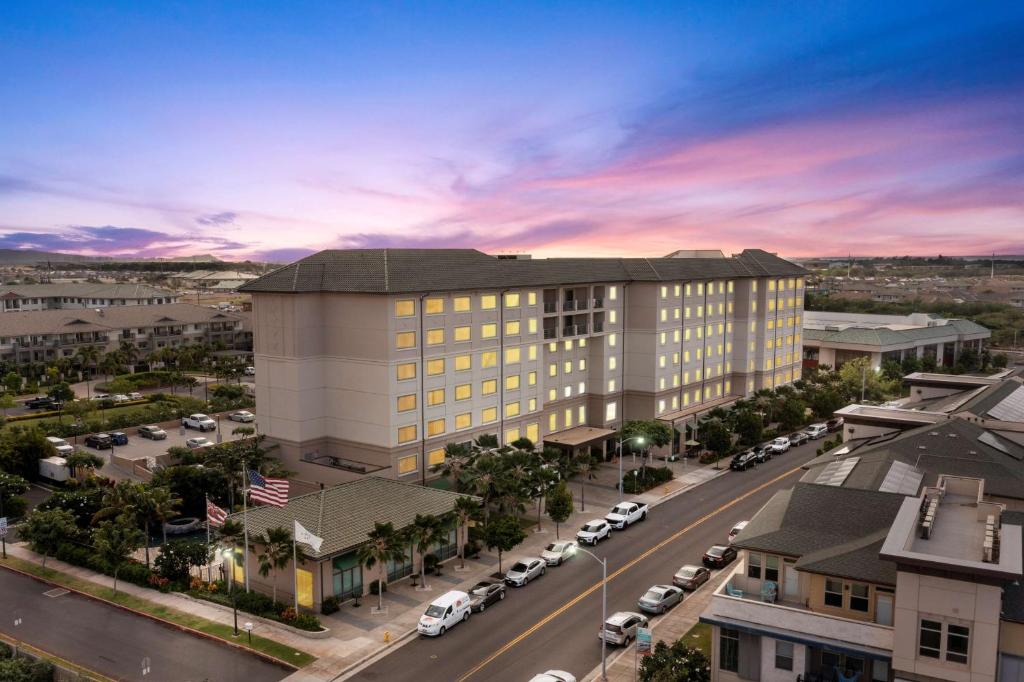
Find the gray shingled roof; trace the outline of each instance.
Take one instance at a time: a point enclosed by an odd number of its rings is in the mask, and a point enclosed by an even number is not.
[[[354,249],[322,251],[271,272],[241,287],[239,291],[300,293],[304,292],[413,293],[606,282],[671,281],[736,277],[805,275],[806,269],[761,250],[748,250],[731,258],[606,258],[500,259],[472,249]]]
[[[187,303],[178,304],[113,306],[102,308],[100,313],[91,308],[8,312],[0,314],[0,335],[7,336],[58,334],[91,331],[104,331],[128,328],[142,328],[161,325],[243,320],[248,319],[248,314],[220,311],[216,309]]]
[[[442,515],[452,510],[456,499],[465,495],[443,490],[371,476],[367,476],[358,480],[291,498],[285,507],[259,506],[248,510],[247,521],[250,537],[261,534],[268,528],[283,527],[291,532],[295,519],[311,532],[324,539],[320,552],[313,552],[312,548],[304,546],[305,553],[314,558],[325,557],[351,549],[365,543],[376,522],[391,522],[398,531],[412,524],[416,514]],[[229,516],[233,520],[242,522],[243,514],[239,512]]]
[[[919,327],[910,329],[896,330],[883,327],[849,327],[839,330],[834,329],[806,327],[803,332],[805,340],[813,340],[841,344],[884,346],[897,346],[916,342],[967,334],[988,333],[986,328],[966,320],[950,320],[948,324],[930,327]]]
[[[70,297],[78,298],[129,299],[163,298],[178,296],[175,292],[143,284],[105,283],[57,283],[0,285],[0,297],[10,292],[26,298]]]
[[[1002,619],[1024,623],[1024,577],[1004,588],[1002,603]],[[1004,525],[1008,524],[1024,527],[1024,511],[1004,511],[1001,516],[1001,521]]]
[[[794,564],[797,569],[813,573],[864,581],[886,585],[896,585],[896,563],[880,559],[879,554],[888,531],[888,527],[876,532],[855,540],[804,555]]]

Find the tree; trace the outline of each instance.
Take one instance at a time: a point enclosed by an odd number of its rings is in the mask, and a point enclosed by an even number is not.
[[[168,488],[155,486],[148,489],[147,508],[149,519],[159,523],[162,531],[162,545],[166,544],[167,540],[166,533],[166,522],[177,516],[181,501]],[[147,520],[147,532],[149,526]]]
[[[517,518],[511,515],[503,515],[491,519],[484,529],[484,541],[488,549],[498,549],[499,567],[498,572],[502,574],[502,557],[504,552],[510,551],[520,544],[526,538],[526,534],[523,530]]]
[[[78,532],[74,517],[70,512],[60,509],[46,511],[37,510],[30,513],[19,528],[19,537],[28,542],[34,551],[43,555],[42,566],[44,569],[47,557],[55,553],[61,544],[70,540],[77,536]]]
[[[134,374],[134,369],[140,355],[139,349],[131,340],[122,340],[117,351],[120,356],[129,367]]]
[[[13,396],[9,393],[5,392],[0,394],[0,409],[2,409],[5,420],[7,416],[7,410],[16,407],[17,404]]]
[[[268,528],[264,534],[258,535],[253,538],[255,544],[251,548],[252,552],[256,555],[259,574],[265,577],[274,572],[275,578],[272,584],[272,598],[276,603],[276,572],[286,567],[292,556],[292,536],[290,531],[282,527]],[[261,549],[257,549],[257,545],[261,546]]]
[[[549,518],[555,523],[556,529],[556,539],[559,539],[559,528],[560,524],[568,520],[572,513],[573,509],[573,499],[572,495],[564,481],[560,481],[548,494],[547,497],[546,508]]]
[[[144,523],[147,531],[145,546],[146,567],[150,566],[148,534],[150,515],[150,495],[144,484],[123,480],[118,482],[104,493],[102,500],[102,507],[94,517],[94,523],[119,517],[126,522],[131,523],[138,529]]]
[[[663,447],[670,444],[674,436],[674,431],[670,425],[660,420],[630,420],[623,423],[619,436],[624,440],[641,436],[644,440],[644,450],[650,446]]]
[[[484,522],[486,526],[490,514],[490,503],[496,492],[495,487],[503,471],[500,461],[494,455],[483,455],[476,458],[467,474],[470,492],[480,497],[483,503]]]
[[[700,649],[688,647],[683,640],[679,639],[670,646],[661,641],[657,642],[651,654],[643,658],[639,672],[639,679],[643,682],[710,682],[710,663],[707,657]]]
[[[16,517],[23,515],[27,502],[19,496],[29,490],[30,484],[25,478],[0,471],[0,516]]]
[[[585,486],[587,481],[595,479],[599,464],[596,458],[588,452],[576,458],[575,470],[581,479],[580,483],[581,487],[581,511],[585,511]]]
[[[105,459],[91,452],[75,450],[65,458],[72,477],[75,477],[78,469],[100,469],[105,463]]]
[[[21,375],[14,371],[10,371],[3,376],[3,384],[6,391],[14,395],[18,395],[21,390],[23,382]]]
[[[431,467],[432,473],[440,473],[441,477],[451,479],[453,492],[461,493],[466,473],[472,464],[472,454],[466,445],[454,443],[448,443],[445,447],[445,454],[444,461]]]
[[[901,363],[894,360],[886,360],[882,362],[881,370],[882,376],[889,381],[901,381],[904,375],[903,365]]]
[[[222,472],[214,468],[178,465],[160,469],[155,473],[150,483],[156,487],[167,487],[173,495],[181,500],[180,511],[181,515],[203,518],[205,514],[205,502],[207,497],[220,506],[228,506],[227,483]]]
[[[763,429],[763,423],[761,415],[750,410],[742,410],[735,417],[735,429],[740,437],[740,441],[747,445],[753,445],[757,443],[761,440]]]
[[[925,355],[921,360],[921,370],[925,372],[935,372],[937,369],[937,361],[935,356],[929,355]]]
[[[716,462],[728,453],[732,447],[732,438],[731,434],[723,422],[719,419],[710,419],[701,426],[701,430],[704,446],[716,454]]]
[[[154,561],[154,567],[161,576],[173,581],[185,581],[190,577],[192,568],[200,568],[208,564],[212,558],[210,554],[210,548],[204,539],[195,538],[171,540],[161,547],[160,552]]]
[[[1008,366],[1008,356],[1004,353],[997,353],[992,358],[992,366],[997,369],[1002,369]]]
[[[425,561],[426,555],[433,546],[438,544],[446,538],[447,534],[439,518],[435,516],[416,514],[412,525],[408,528],[407,533],[420,557],[422,587],[427,588],[427,582]]]
[[[904,376],[921,370],[921,364],[916,355],[909,354],[903,358],[900,364],[901,370],[901,375]]]
[[[113,583],[114,596],[117,596],[117,580],[119,571],[127,560],[130,554],[139,548],[145,540],[145,536],[142,531],[135,526],[131,518],[119,518],[114,521],[104,521],[97,527],[92,536],[94,548],[101,559],[112,569],[114,582]]]
[[[797,398],[791,398],[782,402],[777,414],[782,430],[795,430],[804,424],[806,419],[806,404],[801,400]]]
[[[0,432],[0,469],[23,477],[31,481],[38,478],[38,460],[54,456],[56,452],[52,444],[47,440],[44,432],[39,428],[12,425]]]
[[[847,400],[839,390],[831,387],[816,391],[811,395],[810,405],[815,415],[820,418],[830,418],[834,412],[847,404]]]
[[[379,566],[378,593],[378,611],[383,611],[383,596],[386,580],[386,566],[389,561],[399,561],[405,558],[406,547],[402,534],[398,533],[390,522],[384,523],[376,522],[374,529],[368,533],[369,542],[359,547],[357,551],[357,559],[370,570],[376,565]]]
[[[457,524],[457,528],[464,529],[467,536],[463,541],[459,541],[459,549],[460,567],[465,568],[465,545],[468,541],[468,522],[478,517],[480,513],[480,504],[476,499],[465,496],[459,496],[455,501],[453,511]]]

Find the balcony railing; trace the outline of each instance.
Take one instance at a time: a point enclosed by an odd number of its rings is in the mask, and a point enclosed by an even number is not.
[[[573,300],[567,300],[562,303],[562,311],[573,311],[577,309],[577,301]]]
[[[558,307],[557,303],[553,302],[545,302],[543,307],[544,313],[548,314],[552,313],[556,313],[558,311]]]
[[[557,338],[557,328],[545,328],[543,331],[543,339],[552,339]]]
[[[586,334],[588,325],[586,324],[582,324],[578,325],[570,325],[563,328],[563,336],[569,337],[570,336],[577,336]]]
[[[600,333],[604,331],[604,322],[593,322],[593,333]]]
[[[594,298],[593,301],[593,308],[595,309],[599,309],[604,307],[604,299],[602,298]]]

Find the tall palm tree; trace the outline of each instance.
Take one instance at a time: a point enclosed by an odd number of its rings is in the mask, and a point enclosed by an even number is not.
[[[134,373],[134,369],[140,355],[140,352],[137,346],[130,340],[122,340],[119,346],[118,353],[129,367],[130,371]]]
[[[292,557],[292,535],[288,530],[282,527],[268,528],[265,533],[255,537],[251,550],[256,555],[259,574],[266,578],[273,571],[275,578],[272,583],[272,598],[276,603],[276,571],[285,568]],[[259,545],[263,549],[256,549]]]
[[[480,505],[478,501],[470,497],[460,496],[455,501],[453,509],[453,513],[457,522],[457,529],[465,529],[464,533],[466,537],[459,541],[459,554],[461,567],[465,569],[465,546],[468,542],[468,521],[478,518],[480,511]]]
[[[470,490],[474,494],[482,498],[485,526],[489,518],[490,504],[495,495],[496,485],[499,480],[503,468],[498,458],[492,455],[483,455],[476,458],[467,474]]]
[[[156,487],[149,490],[148,499],[150,518],[159,523],[162,531],[162,546],[166,545],[167,540],[166,533],[166,522],[175,517],[181,504],[181,499],[175,495],[166,487]]]
[[[467,446],[459,443],[448,443],[445,447],[445,458],[443,462],[432,467],[431,470],[434,474],[439,472],[442,478],[451,478],[453,491],[460,494],[465,483],[464,478],[473,461],[472,454]]]
[[[359,547],[357,551],[357,558],[361,564],[371,570],[375,565],[379,566],[378,593],[378,612],[383,610],[383,594],[386,581],[386,566],[389,561],[397,561],[405,558],[405,545],[401,534],[395,531],[392,522],[382,523],[376,522],[374,529],[368,533],[369,542]]]
[[[576,470],[581,479],[581,511],[585,511],[585,486],[587,481],[596,479],[596,471],[599,465],[596,459],[588,452],[576,458]]]
[[[120,370],[123,364],[117,350],[104,354],[98,365],[98,370],[104,374],[105,381],[109,381],[111,375],[116,375]]]
[[[138,528],[145,523],[146,531],[145,551],[146,565],[148,568],[150,564],[148,529],[149,525],[149,505],[148,492],[144,484],[123,480],[106,490],[102,496],[100,509],[94,514],[93,521],[96,522],[120,516]]]
[[[79,348],[73,360],[84,370],[87,370],[96,366],[102,354],[101,346],[88,345]],[[83,371],[83,377],[87,382],[89,379],[88,371]]]
[[[423,588],[427,588],[427,574],[425,566],[425,556],[433,546],[438,544],[447,537],[447,533],[439,518],[435,516],[417,514],[412,525],[408,529],[408,535],[412,541],[417,552],[420,556],[420,573]]]

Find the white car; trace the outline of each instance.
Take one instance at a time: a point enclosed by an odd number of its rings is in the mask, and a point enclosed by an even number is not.
[[[254,367],[250,366],[247,366],[244,371],[245,375],[250,376],[255,376],[256,372]]]
[[[216,422],[208,416],[200,413],[196,413],[182,419],[182,424],[186,429],[191,428],[197,429],[200,431],[212,431],[216,430]]]
[[[111,396],[109,394],[99,393],[92,396],[92,399],[98,401],[111,399]]]
[[[229,419],[233,421],[245,423],[253,422],[255,419],[255,415],[250,412],[242,410],[244,411],[238,411],[230,414]]]
[[[129,392],[126,396],[131,400],[140,400],[144,397],[141,393],[136,391],[137,392]]]
[[[597,545],[600,541],[609,537],[611,530],[610,524],[605,519],[596,519],[588,522],[578,531],[576,536],[578,541],[584,544]]]
[[[470,618],[471,613],[470,598],[468,594],[457,589],[446,593],[435,600],[428,606],[418,623],[417,630],[420,634],[431,636],[441,636],[451,627]]]
[[[549,670],[531,678],[529,682],[577,682],[577,678],[570,673],[559,670]]]
[[[205,437],[194,437],[186,440],[186,446],[190,449],[198,449],[214,445],[215,444]]]
[[[823,423],[816,423],[818,424],[813,424],[807,427],[804,431],[811,440],[816,440],[825,437],[828,432],[827,425]]]
[[[790,449],[791,443],[788,437],[778,437],[771,441],[768,446],[772,453],[779,454],[786,452]]]
[[[113,402],[118,403],[127,402],[131,400],[128,395],[124,394],[116,394],[112,396]]]
[[[528,557],[515,562],[511,568],[506,572],[504,580],[508,585],[516,587],[524,586],[528,584],[530,580],[544,575],[546,571],[546,561],[536,557]]]
[[[626,646],[636,637],[636,631],[638,627],[648,627],[649,619],[645,616],[635,612],[617,612],[608,618],[598,635],[599,639],[603,639],[612,644]]]
[[[571,541],[558,541],[549,544],[541,554],[541,558],[545,560],[548,566],[559,566],[565,561],[575,556],[577,546],[575,542]]]

